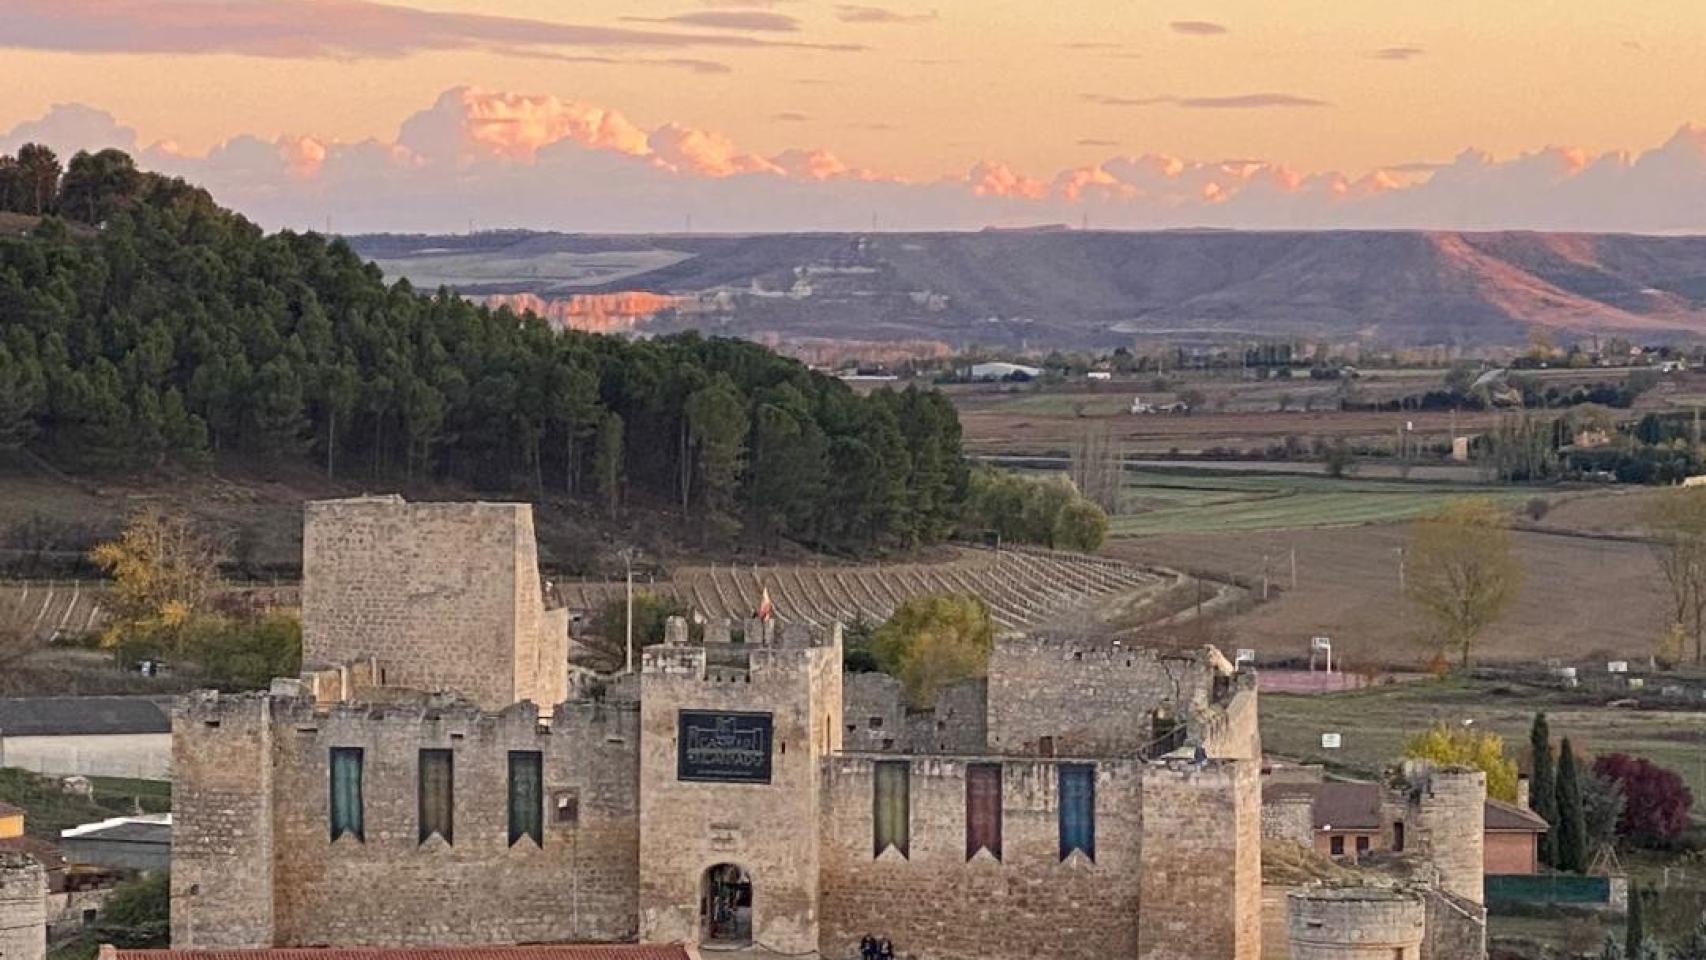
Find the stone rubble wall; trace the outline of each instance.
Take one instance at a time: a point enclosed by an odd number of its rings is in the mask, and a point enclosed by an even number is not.
[[[988,675],[988,738],[990,751],[1007,755],[1041,755],[1045,738],[1051,738],[1055,755],[1132,755],[1154,740],[1152,711],[1164,704],[1181,723],[1210,703],[1214,677],[1218,669],[1208,649],[1178,653],[1104,641],[1078,641],[1044,637],[1000,638],[991,654]]]

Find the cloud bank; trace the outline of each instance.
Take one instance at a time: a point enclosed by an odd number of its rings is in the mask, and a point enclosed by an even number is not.
[[[29,141],[47,142],[62,153],[113,146],[133,151],[143,165],[203,183],[221,200],[269,227],[322,228],[329,217],[335,231],[454,231],[469,224],[594,232],[681,230],[688,217],[700,230],[863,230],[875,215],[887,229],[976,229],[986,226],[1089,222],[1094,228],[1145,229],[1186,227],[1614,230],[1640,232],[1706,232],[1706,127],[1683,126],[1667,142],[1643,151],[1596,154],[1555,146],[1504,159],[1468,149],[1446,164],[1420,160],[1360,174],[1300,171],[1261,158],[1207,161],[1153,154],[1112,156],[1100,162],[1054,172],[1024,171],[993,158],[933,180],[906,180],[848,162],[827,149],[803,146],[771,154],[750,151],[720,133],[675,122],[646,129],[610,107],[570,99],[458,87],[403,121],[393,138],[340,142],[305,133],[278,137],[235,136],[204,154],[185,153],[168,142],[143,145],[134,130],[101,109],[65,103],[0,135],[0,153]]]

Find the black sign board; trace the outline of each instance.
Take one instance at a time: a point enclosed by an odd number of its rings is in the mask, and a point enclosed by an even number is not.
[[[769,783],[771,779],[772,757],[772,715],[768,713],[681,710],[678,722],[678,779],[682,781],[748,783]]]

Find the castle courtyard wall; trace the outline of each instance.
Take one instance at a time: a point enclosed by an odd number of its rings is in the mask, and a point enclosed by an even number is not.
[[[905,858],[893,850],[873,855],[873,788],[875,762],[899,757],[840,755],[824,764],[822,954],[827,958],[856,958],[858,941],[867,933],[892,937],[897,953],[943,960],[1041,957],[1092,960],[1137,956],[1142,838],[1142,765],[1130,760],[1096,762],[1096,847],[1094,861],[1075,851],[1064,863],[1059,856],[1058,760],[1008,759],[1003,764],[1002,858],[981,851],[969,860],[966,854],[966,767],[978,758],[910,757],[910,850]]]

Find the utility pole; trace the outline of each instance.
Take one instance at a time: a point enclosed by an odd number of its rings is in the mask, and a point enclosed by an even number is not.
[[[1297,560],[1295,547],[1290,547],[1290,577],[1291,587],[1294,591],[1297,587]]]
[[[626,572],[626,615],[625,619],[626,633],[626,672],[630,674],[634,673],[634,626],[633,622],[634,606],[633,575],[632,565],[634,548],[630,547],[622,551]]]
[[[1269,555],[1264,553],[1262,559],[1262,598],[1265,603],[1269,598]]]
[[[1406,590],[1406,556],[1405,547],[1399,545],[1396,550],[1398,560],[1397,562],[1398,582],[1401,594]]]

